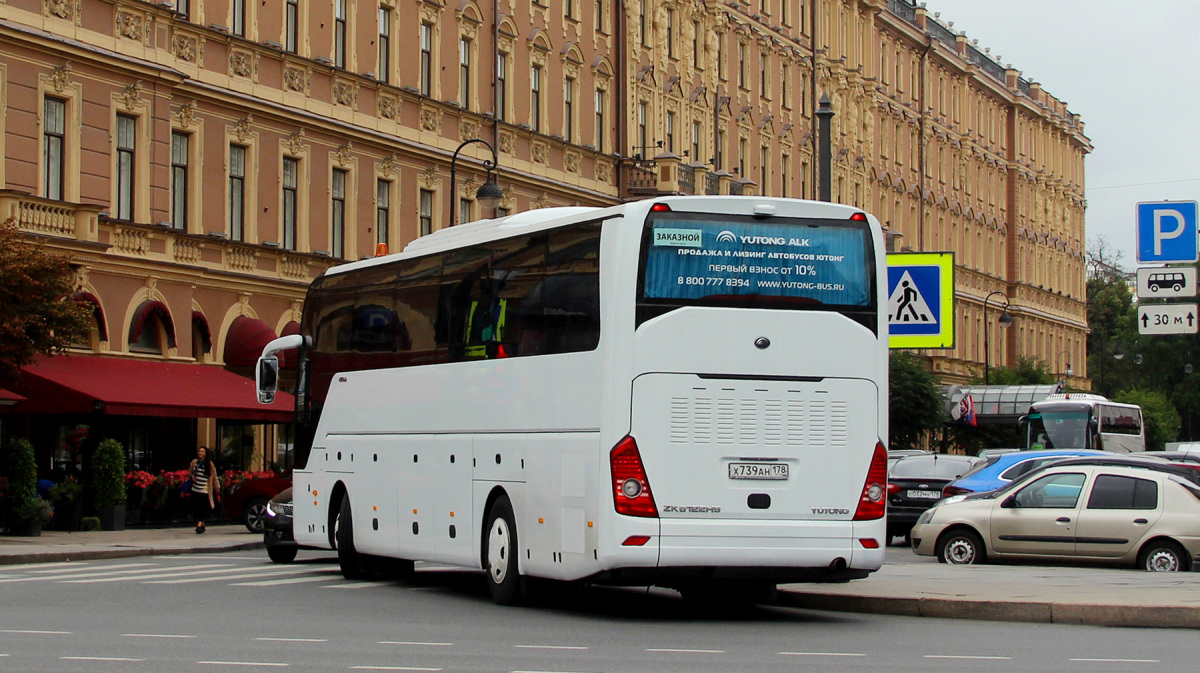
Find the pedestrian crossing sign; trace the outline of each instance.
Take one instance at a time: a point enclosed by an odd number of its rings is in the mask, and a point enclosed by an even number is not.
[[[892,253],[887,255],[888,273],[887,296],[887,311],[890,348],[951,348],[954,344],[954,252],[938,252],[934,253]]]

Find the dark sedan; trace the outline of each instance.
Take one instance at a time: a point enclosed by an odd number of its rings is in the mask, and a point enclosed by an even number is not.
[[[942,498],[942,487],[961,476],[982,460],[976,457],[930,453],[921,455],[905,456],[892,465],[888,480],[887,534],[889,541],[894,537],[907,536],[920,515]]]

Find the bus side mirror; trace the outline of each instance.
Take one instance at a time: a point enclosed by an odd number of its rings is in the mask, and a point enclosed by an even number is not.
[[[1028,422],[1028,415],[1021,415],[1018,419],[1018,427],[1024,427]]]
[[[272,355],[261,357],[258,361],[256,369],[256,384],[259,402],[263,404],[271,404],[275,401],[278,380],[279,366],[278,358]]]

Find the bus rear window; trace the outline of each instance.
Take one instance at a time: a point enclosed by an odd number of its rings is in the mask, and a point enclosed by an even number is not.
[[[773,219],[768,222],[751,218],[675,213],[665,213],[648,219],[644,235],[641,265],[641,303],[648,304],[720,306],[766,308],[822,308],[836,310],[868,310],[875,305],[872,246],[867,222],[819,219]]]

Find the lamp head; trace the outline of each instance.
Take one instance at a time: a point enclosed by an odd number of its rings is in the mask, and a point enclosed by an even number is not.
[[[497,208],[500,204],[503,198],[503,192],[490,178],[480,186],[476,193],[476,197],[482,208],[492,209]]]
[[[1012,317],[1006,309],[999,318],[997,323],[1003,328],[1007,328],[1014,322]]]

